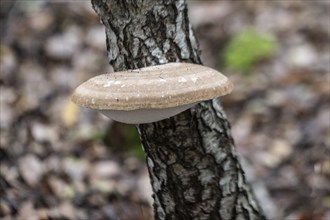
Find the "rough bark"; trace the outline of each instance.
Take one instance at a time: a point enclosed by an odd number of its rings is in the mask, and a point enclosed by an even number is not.
[[[230,133],[230,126],[220,104],[216,99],[203,102],[176,116],[154,123],[137,125],[145,155],[154,194],[154,213],[156,219],[265,219],[246,182],[244,174],[236,154],[233,139]],[[198,48],[188,17],[187,8],[184,0],[92,0],[93,7],[100,17],[106,28],[107,46],[109,62],[116,71],[131,69],[170,62],[189,62],[201,64]]]

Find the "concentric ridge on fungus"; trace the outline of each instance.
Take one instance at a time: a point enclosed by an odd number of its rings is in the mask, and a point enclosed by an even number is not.
[[[141,109],[154,109],[169,108],[198,102],[211,99],[228,94],[232,91],[233,86],[226,76],[213,69],[201,65],[186,63],[169,63],[167,64],[147,67],[138,69],[99,75],[90,79],[79,86],[75,91],[72,97],[73,102],[79,105],[100,110],[125,110],[127,111]]]

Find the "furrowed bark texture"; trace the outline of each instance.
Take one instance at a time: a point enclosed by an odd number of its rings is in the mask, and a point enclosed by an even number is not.
[[[137,125],[143,147],[154,193],[154,213],[156,219],[259,219],[265,219],[246,182],[243,171],[238,160],[230,130],[230,126],[217,99],[203,102],[176,116],[154,123]],[[92,0],[93,8],[97,12],[106,28],[107,46],[109,62],[116,71],[139,68],[147,66],[171,62],[184,62],[201,63],[198,50],[198,46],[188,19],[187,6],[183,0]]]

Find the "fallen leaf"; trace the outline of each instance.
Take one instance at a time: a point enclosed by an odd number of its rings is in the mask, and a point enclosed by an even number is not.
[[[42,163],[35,155],[29,154],[29,155],[22,157],[19,161],[19,170],[23,178],[27,184],[33,187],[35,187],[39,182],[42,176],[43,172],[43,167]]]
[[[78,106],[74,104],[74,103],[69,100],[67,100],[64,106],[62,113],[62,120],[63,124],[67,127],[72,127],[77,121],[79,110]]]

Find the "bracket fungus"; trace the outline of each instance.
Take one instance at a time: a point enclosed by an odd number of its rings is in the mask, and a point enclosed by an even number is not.
[[[72,96],[72,101],[79,105],[98,110],[105,115],[113,120],[129,124],[139,124],[155,122],[175,115],[193,106],[199,102],[211,99],[228,94],[232,91],[233,86],[227,77],[215,70],[201,65],[186,63],[168,63],[166,64],[153,66],[137,69],[100,75],[92,78],[77,87]]]

